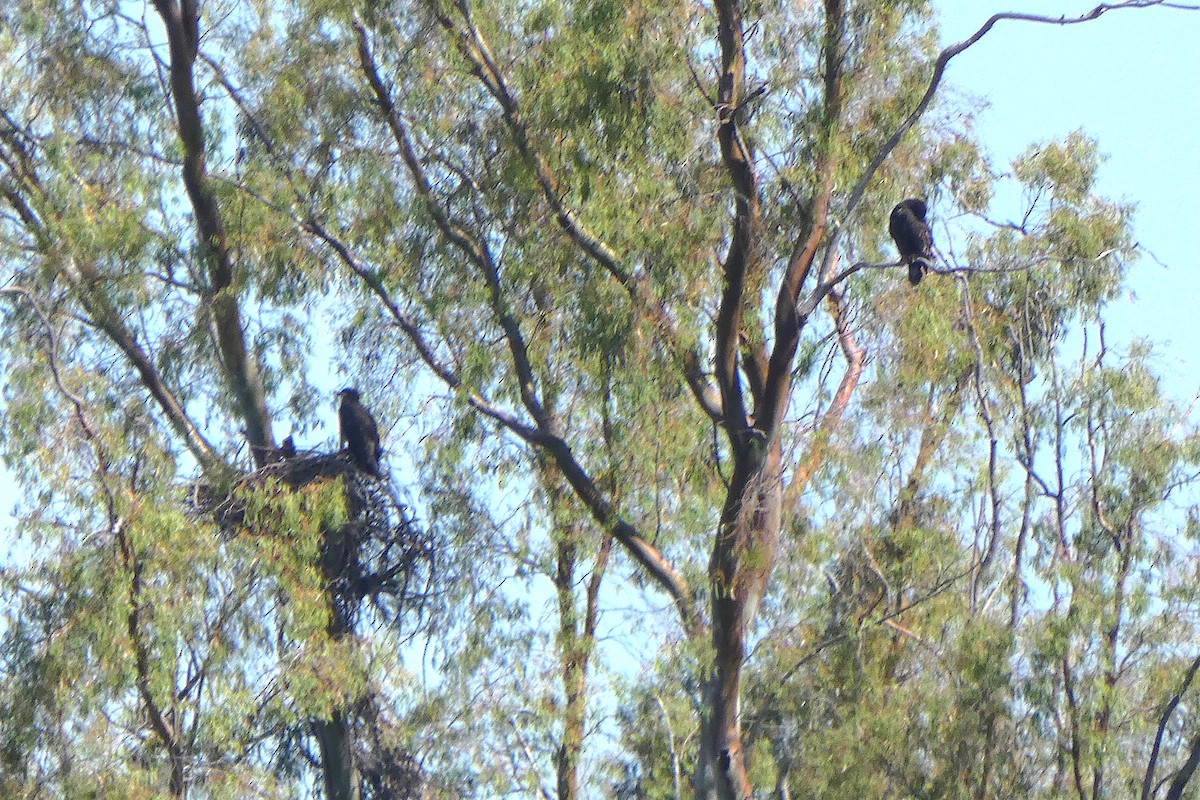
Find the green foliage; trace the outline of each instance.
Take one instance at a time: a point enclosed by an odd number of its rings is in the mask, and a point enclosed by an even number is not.
[[[708,5],[576,0],[203,4],[195,84],[201,103],[208,194],[219,209],[235,276],[218,298],[210,290],[215,245],[197,234],[159,19],[119,4],[40,1],[0,10],[0,361],[5,377],[0,449],[20,484],[18,543],[0,574],[7,595],[0,661],[0,797],[167,797],[180,759],[193,797],[307,797],[324,791],[313,725],[349,718],[357,765],[417,758],[435,797],[552,795],[575,744],[581,796],[676,798],[697,770],[716,654],[709,639],[684,630],[659,585],[595,519],[601,503],[641,535],[693,590],[700,627],[711,623],[708,602],[735,589],[706,573],[733,472],[733,449],[692,391],[714,372],[715,324],[739,196],[717,144],[718,20]],[[743,311],[741,389],[754,401],[747,351],[774,344],[777,282],[807,233],[826,167],[833,194],[820,248],[838,231],[837,269],[869,262],[805,321],[781,438],[784,522],[779,549],[747,544],[740,567],[772,578],[747,635],[740,710],[747,765],[757,796],[980,798],[1133,796],[1140,785],[1163,708],[1181,685],[1196,642],[1199,436],[1156,377],[1151,344],[1113,338],[1105,322],[1137,257],[1130,206],[1096,195],[1101,149],[1081,131],[1030,147],[1004,175],[991,164],[960,101],[942,96],[874,173],[850,215],[846,194],[926,91],[939,44],[930,2],[848,0],[831,61],[823,9],[840,5],[765,0],[741,4],[749,56],[736,119],[761,192]],[[381,422],[394,485],[410,487],[436,548],[422,606],[393,618],[373,611],[365,588],[347,585],[338,557],[361,545],[407,580],[405,547],[367,542],[358,491],[385,491],[356,474],[299,485],[247,474],[246,421],[214,307],[238,304],[277,437],[293,432],[302,449],[331,450],[334,387],[359,384]],[[884,219],[901,196],[930,198],[939,269],[914,290],[894,267]],[[1159,778],[1179,768],[1194,730],[1195,685],[1164,730]],[[845,372],[841,323],[866,363],[837,421],[829,413]],[[567,448],[596,491],[587,495],[549,454],[544,442]],[[204,512],[206,491],[240,510],[233,521]]]

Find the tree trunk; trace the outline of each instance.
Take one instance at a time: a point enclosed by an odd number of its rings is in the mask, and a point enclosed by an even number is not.
[[[312,722],[313,734],[319,746],[326,800],[357,800],[356,782],[354,778],[352,742],[348,721],[341,708],[334,711],[329,720],[319,719]]]
[[[556,764],[558,800],[575,800],[578,796],[578,767],[584,736],[584,723],[586,676],[586,664],[578,664],[568,668],[564,679],[575,684],[568,695],[563,728],[563,738],[556,755]]]
[[[554,581],[558,597],[559,615],[558,641],[561,677],[565,700],[562,718],[562,735],[555,757],[557,800],[575,800],[579,795],[579,764],[584,743],[590,661],[594,648],[599,609],[599,593],[613,544],[612,536],[603,536],[592,563],[591,574],[587,581],[581,610],[576,597],[577,573],[580,545],[586,538],[586,525],[573,523],[562,527],[556,549],[557,567]],[[557,516],[567,501],[569,491],[557,470],[543,469],[543,476],[551,502],[552,515]]]
[[[743,750],[740,711],[741,673],[746,654],[746,638],[751,629],[775,559],[782,523],[781,447],[778,440],[763,445],[752,443],[738,459],[709,568],[712,597],[712,639],[714,654],[713,672],[703,689],[704,715],[701,725],[700,750],[695,779],[697,800],[748,800],[752,794]]]
[[[214,339],[226,378],[236,400],[252,456],[257,466],[262,466],[274,456],[275,446],[262,376],[249,344],[240,308],[233,256],[230,251],[220,207],[212,190],[206,164],[207,146],[201,110],[201,95],[196,88],[194,70],[201,38],[199,9],[196,0],[154,0],[154,5],[162,20],[166,32],[170,55],[169,76],[178,134],[183,156],[182,180],[193,209],[198,238],[209,284],[205,291]]]
[[[574,593],[577,531],[571,525],[563,534],[563,539],[558,546],[558,566],[555,583],[558,592],[560,621],[559,639],[561,675],[565,697],[562,725],[562,737],[555,758],[558,800],[575,800],[578,794],[578,763],[583,741],[586,689],[588,644],[581,641]]]
[[[328,719],[312,719],[310,725],[319,747],[326,800],[358,800],[358,785],[354,762],[353,734],[350,724],[353,712],[344,704],[333,709]],[[321,566],[330,614],[328,633],[333,640],[339,641],[353,632],[353,622],[346,597],[339,597],[339,587],[344,587],[347,578],[355,569],[358,557],[357,523],[351,521],[335,530],[326,529],[322,551]],[[358,494],[347,488],[347,504],[351,520],[362,519],[365,505]]]

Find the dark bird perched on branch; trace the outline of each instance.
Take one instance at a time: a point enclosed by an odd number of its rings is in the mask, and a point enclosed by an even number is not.
[[[346,443],[353,462],[358,469],[376,478],[380,478],[379,461],[381,450],[378,429],[375,421],[367,409],[361,404],[359,392],[353,388],[345,388],[337,394],[341,399],[339,410],[340,436],[342,441]]]
[[[896,245],[902,260],[908,264],[909,281],[914,286],[918,285],[925,272],[931,268],[933,253],[932,232],[925,220],[927,209],[926,204],[922,199],[910,198],[902,201],[893,208],[889,222],[889,232]]]

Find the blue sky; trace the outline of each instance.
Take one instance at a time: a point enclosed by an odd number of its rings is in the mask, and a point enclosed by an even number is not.
[[[1156,363],[1167,380],[1166,389],[1175,400],[1188,403],[1200,389],[1200,360],[1190,356],[1200,348],[1200,225],[1192,211],[1200,181],[1200,11],[1149,8],[1111,11],[1095,21],[1069,27],[1004,20],[974,46],[953,60],[945,76],[950,87],[988,101],[976,124],[978,134],[1000,167],[1033,143],[1081,129],[1097,140],[1108,159],[1099,172],[1099,192],[1136,203],[1135,230],[1137,240],[1167,266],[1145,258],[1130,271],[1130,287],[1135,297],[1114,304],[1113,322],[1125,339],[1144,336],[1161,345]],[[968,38],[996,11],[1016,11],[1054,16],[1086,14],[1097,2],[1062,1],[936,0],[945,45]]]

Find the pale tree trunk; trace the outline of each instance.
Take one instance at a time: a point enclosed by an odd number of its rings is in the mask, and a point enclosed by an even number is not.
[[[827,295],[833,298],[836,320],[842,317],[836,296],[831,296],[834,259],[828,259],[816,273],[818,285],[800,302],[806,279],[813,275],[817,254],[824,241],[834,182],[832,157],[824,154],[818,167],[819,182],[777,293],[773,348],[761,344],[768,337],[746,336],[744,314],[764,280],[761,252],[762,201],[753,146],[741,132],[742,108],[755,95],[747,95],[745,39],[741,4],[735,0],[718,0],[716,6],[721,64],[717,102],[717,140],[734,195],[734,215],[729,247],[721,266],[724,280],[715,333],[715,375],[721,398],[722,421],[735,465],[709,563],[712,616],[713,671],[704,689],[699,759],[694,778],[697,799],[706,800],[746,800],[752,793],[743,746],[740,713],[741,680],[747,641],[775,561],[783,521],[782,428],[791,400],[792,372],[800,337],[809,316]],[[840,115],[840,49],[844,16],[841,0],[826,0],[825,139],[830,150]],[[836,425],[861,372],[861,360],[851,361],[831,413],[826,415],[810,454],[808,475],[823,458],[824,443]],[[848,358],[856,348],[843,322],[839,322],[839,342]]]
[[[712,641],[714,649],[714,674],[704,687],[706,713],[702,721],[699,764],[696,777],[697,797],[707,800],[744,800],[752,795],[743,749],[740,713],[740,687],[748,633],[753,624],[776,554],[782,523],[781,447],[777,439],[765,453],[754,452],[741,462],[735,472],[708,570],[712,587]]]
[[[575,800],[578,793],[578,763],[583,741],[587,678],[588,646],[578,628],[576,600],[574,595],[578,546],[576,526],[569,526],[561,533],[562,539],[557,546],[557,570],[555,578],[559,609],[559,634],[558,639],[560,666],[565,701],[560,742],[555,757],[555,763],[558,800]]]
[[[585,724],[588,690],[588,670],[593,641],[594,622],[588,625],[595,615],[585,611],[582,631],[574,592],[576,553],[575,542],[564,542],[559,545],[558,568],[555,582],[559,597],[560,618],[559,647],[560,668],[565,700],[561,721],[562,731],[558,748],[555,755],[555,767],[558,800],[576,800],[579,792],[579,762],[585,738]]]
[[[599,593],[612,549],[613,537],[603,536],[592,562],[591,571],[585,585],[582,609],[576,596],[579,579],[579,555],[588,528],[580,522],[564,525],[557,533],[555,587],[558,599],[559,621],[558,639],[560,674],[565,699],[561,722],[562,730],[559,744],[554,757],[558,800],[576,800],[579,796],[579,765],[584,746],[590,664],[594,649],[599,610]],[[549,496],[552,514],[557,515],[567,501],[570,489],[561,483],[561,474],[544,465],[541,471]]]

